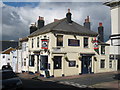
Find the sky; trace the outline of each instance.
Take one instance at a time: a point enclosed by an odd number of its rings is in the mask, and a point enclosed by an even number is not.
[[[93,31],[98,32],[98,28],[99,22],[102,22],[104,27],[104,36],[106,42],[109,38],[110,33],[111,35],[111,23],[110,12],[110,8],[104,5],[103,6],[103,2],[43,2],[42,1],[40,2],[2,2],[0,6],[0,9],[2,9],[2,17],[0,17],[1,23],[0,21],[0,25],[2,25],[2,33],[0,30],[0,34],[2,34],[2,40],[17,40],[20,38],[21,38],[25,37],[29,35],[29,28],[31,23],[33,23],[37,22],[39,16],[44,17],[45,21],[45,25],[54,21],[54,19],[60,19],[65,18],[67,11],[68,8],[72,9],[71,10],[72,16],[72,20],[82,25],[83,25],[84,21],[87,16],[90,16],[91,27]]]

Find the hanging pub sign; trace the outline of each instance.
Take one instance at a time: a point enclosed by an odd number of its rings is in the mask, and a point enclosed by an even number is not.
[[[99,49],[98,42],[98,38],[96,37],[94,37],[92,41],[92,42],[94,46],[95,51],[97,49]]]
[[[41,49],[48,49],[48,39],[41,39],[42,45]]]

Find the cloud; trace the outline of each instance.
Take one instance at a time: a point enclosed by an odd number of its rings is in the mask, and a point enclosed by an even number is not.
[[[6,40],[12,40],[10,39],[18,40],[18,38],[24,37],[28,35],[29,35],[29,25],[32,23],[36,22],[38,18],[38,16],[41,16],[45,18],[45,24],[47,24],[53,22],[54,18],[61,19],[65,17],[66,15],[67,9],[70,8],[72,13],[72,17],[74,21],[78,23],[83,25],[84,20],[89,14],[92,25],[92,30],[97,32],[98,23],[101,22],[103,22],[105,29],[105,37],[107,37],[107,40],[110,33],[110,27],[107,26],[110,26],[110,12],[109,8],[103,5],[101,4],[103,3],[83,3],[63,2],[53,2],[41,2],[40,4],[35,7],[30,7],[30,5],[22,7],[16,7],[5,5],[2,8],[2,19],[3,33],[2,31],[3,39]]]

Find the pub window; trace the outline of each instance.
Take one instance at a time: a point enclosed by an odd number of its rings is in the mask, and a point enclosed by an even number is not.
[[[63,46],[63,35],[57,35],[57,46]]]
[[[103,58],[100,62],[100,68],[105,68],[105,60]]]
[[[72,39],[68,39],[68,46],[80,46],[80,40]]]
[[[105,52],[105,46],[101,46],[101,54],[103,54],[104,56]]]
[[[54,59],[54,69],[62,69],[62,59],[61,61],[62,57],[60,56],[55,56]]]
[[[30,62],[29,61],[29,66],[33,66],[34,67],[35,58],[34,55],[31,55]]]
[[[109,60],[109,68],[112,68],[112,60]]]
[[[88,48],[88,38],[86,36],[84,39],[84,48]]]
[[[37,37],[37,47],[39,47],[39,37]]]
[[[41,56],[40,69],[43,70],[48,69],[48,56]]]
[[[34,39],[32,39],[32,49],[34,46]]]

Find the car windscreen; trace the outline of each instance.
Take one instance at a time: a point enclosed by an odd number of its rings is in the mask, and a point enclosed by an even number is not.
[[[17,77],[15,73],[11,71],[6,71],[8,72],[2,72],[2,80],[13,78]],[[0,74],[0,76],[1,76],[1,75]]]

